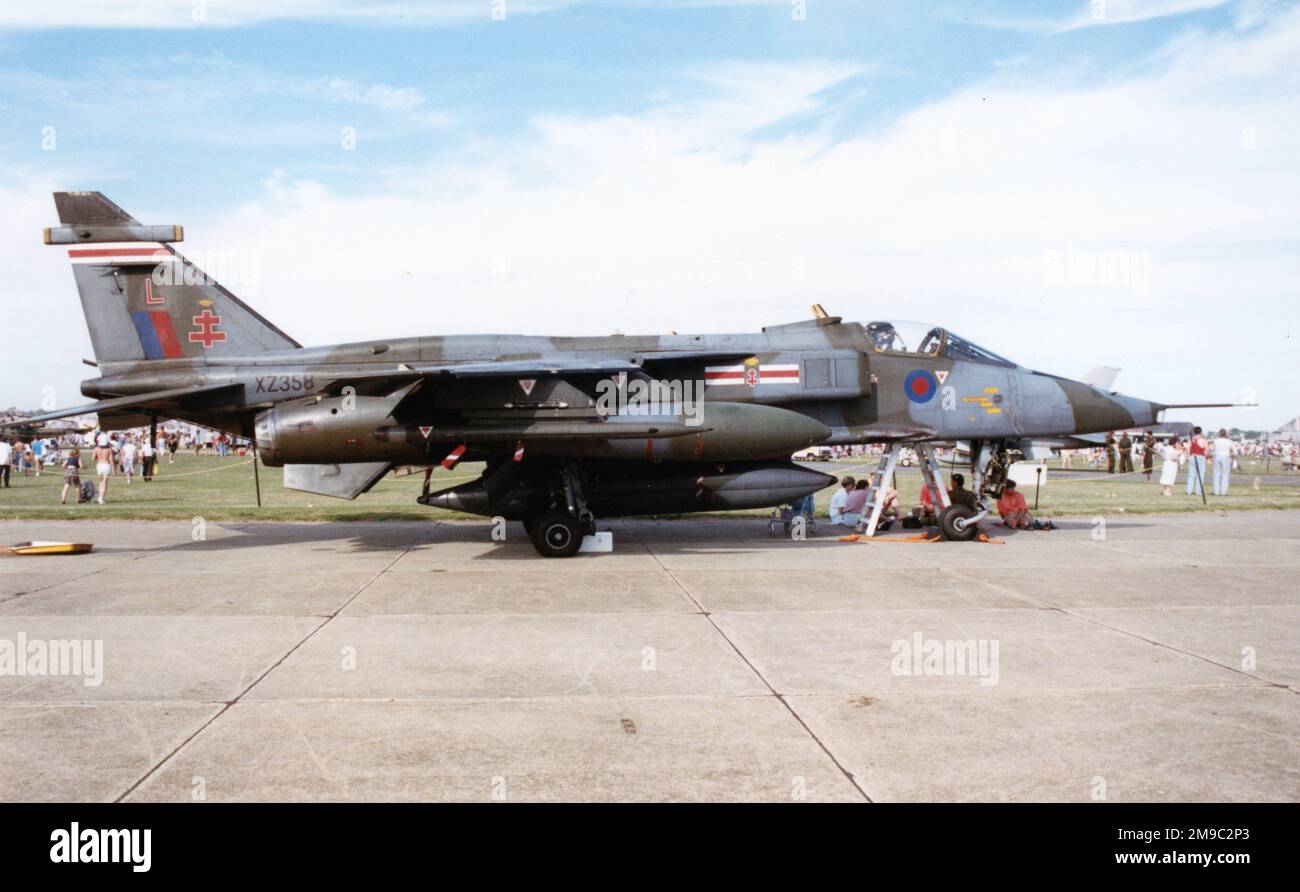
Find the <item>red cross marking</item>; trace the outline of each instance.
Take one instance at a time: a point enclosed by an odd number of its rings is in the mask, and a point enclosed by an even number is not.
[[[223,342],[227,340],[227,332],[215,330],[221,323],[221,317],[213,314],[209,309],[204,309],[200,315],[192,317],[193,324],[199,326],[201,330],[191,331],[188,335],[188,341],[201,343],[205,349],[210,348],[214,342]]]

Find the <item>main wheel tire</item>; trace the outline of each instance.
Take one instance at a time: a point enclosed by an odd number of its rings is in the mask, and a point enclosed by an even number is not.
[[[944,539],[952,541],[973,541],[979,534],[978,524],[968,522],[979,513],[969,506],[954,504],[943,510],[939,517],[939,527]]]
[[[532,540],[536,550],[544,557],[570,557],[577,553],[582,543],[582,534],[577,519],[567,512],[561,511],[550,511],[534,521]]]

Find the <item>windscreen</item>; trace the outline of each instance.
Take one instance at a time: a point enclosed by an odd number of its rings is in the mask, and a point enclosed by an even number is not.
[[[1015,367],[1015,363],[956,335],[949,330],[946,334],[944,350],[944,355],[952,358],[999,365],[1009,367]]]

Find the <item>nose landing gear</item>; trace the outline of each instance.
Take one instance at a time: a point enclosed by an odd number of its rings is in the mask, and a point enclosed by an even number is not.
[[[954,504],[944,509],[939,516],[938,521],[941,534],[945,540],[954,541],[973,541],[979,534],[978,522],[988,511],[979,511],[966,505]]]

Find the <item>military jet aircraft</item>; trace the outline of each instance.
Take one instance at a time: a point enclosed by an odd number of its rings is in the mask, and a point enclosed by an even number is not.
[[[8,429],[12,432],[8,435],[25,444],[30,444],[37,440],[57,440],[73,434],[86,434],[95,428],[68,424],[63,425],[32,423],[26,417],[14,417],[4,421],[0,426]]]
[[[82,393],[99,401],[26,419],[26,424],[95,411],[106,430],[179,419],[255,440],[263,463],[283,468],[287,488],[355,499],[393,468],[451,466],[462,460],[484,460],[486,471],[476,481],[420,496],[424,504],[523,521],[539,554],[572,556],[600,517],[767,507],[794,501],[833,483],[835,478],[790,461],[791,453],[817,444],[969,442],[980,501],[1000,495],[1009,457],[1072,442],[1076,436],[1155,423],[1168,406],[1024,368],[941,327],[889,322],[851,323],[817,309],[814,318],[746,334],[570,337],[491,335],[409,337],[305,348],[176,252],[182,227],[143,225],[98,192],[60,192],[53,195],[61,225],[45,231],[45,242],[68,251],[88,327],[100,376],[83,382]],[[957,539],[973,535],[980,512],[953,504],[943,527]]]

